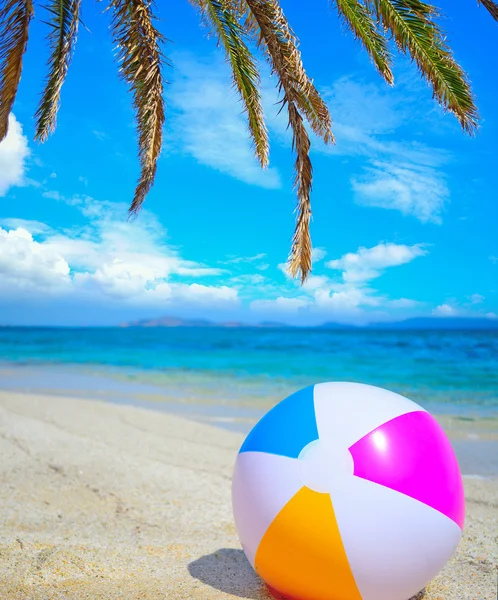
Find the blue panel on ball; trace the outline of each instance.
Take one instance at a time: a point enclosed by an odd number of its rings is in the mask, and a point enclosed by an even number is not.
[[[318,434],[314,406],[314,386],[310,386],[299,391],[286,398],[270,410],[254,427],[245,440],[239,452],[246,452],[253,451],[281,455],[293,458],[297,458],[304,447],[311,442],[318,439]]]

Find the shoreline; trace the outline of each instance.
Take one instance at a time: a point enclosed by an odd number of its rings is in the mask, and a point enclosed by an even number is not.
[[[190,599],[219,600],[233,598],[268,600],[262,583],[251,570],[241,550],[232,519],[230,491],[233,462],[244,435],[164,413],[85,399],[0,392],[0,428],[1,476],[4,484],[0,489],[0,598],[7,600],[109,599],[180,600]],[[498,521],[498,476],[486,479],[464,477],[467,506],[467,521],[462,542],[443,572],[428,586],[423,600],[495,600]]]
[[[216,389],[204,390],[200,387],[180,388],[161,386],[137,380],[132,376],[129,380],[111,376],[114,370],[106,366],[94,370],[81,365],[13,365],[8,367],[0,362],[0,393],[23,393],[59,397],[89,398],[119,406],[132,406],[166,414],[171,414],[245,435],[265,412],[280,399],[273,395],[265,396],[264,391],[259,395],[252,394],[241,398],[236,391],[231,399],[217,396]],[[438,410],[431,410],[431,406],[423,406],[435,416],[445,430],[453,445],[463,474],[488,477],[498,475],[498,410],[467,412],[459,412],[457,406],[437,406]],[[117,374],[124,374],[118,367]]]

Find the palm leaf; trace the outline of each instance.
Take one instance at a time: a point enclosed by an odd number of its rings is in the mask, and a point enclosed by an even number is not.
[[[393,75],[391,69],[391,58],[386,39],[377,26],[366,6],[358,0],[334,0],[336,6],[338,11],[352,32],[356,39],[360,41],[372,59],[379,72],[391,86],[393,83]]]
[[[39,106],[35,116],[36,122],[36,131],[35,138],[43,142],[55,130],[57,114],[60,102],[61,89],[65,79],[76,39],[79,17],[80,0],[52,0],[51,4],[45,7],[51,14],[51,18],[47,23],[51,29],[47,37],[52,51],[49,61],[49,74]]]
[[[256,23],[259,29],[258,42],[264,50],[273,72],[278,77],[280,91],[283,91],[282,107],[287,107],[289,124],[293,134],[293,148],[296,153],[295,172],[295,184],[298,198],[297,219],[289,261],[289,271],[293,277],[300,274],[301,280],[305,281],[309,274],[312,266],[311,255],[312,250],[309,228],[311,213],[310,197],[312,186],[312,168],[309,156],[310,140],[303,119],[304,115],[315,133],[327,142],[333,142],[329,110],[305,72],[297,45],[297,41],[278,3],[274,0],[246,0],[250,13],[251,23]]]
[[[254,143],[256,155],[262,167],[266,167],[268,163],[269,149],[268,134],[264,119],[260,90],[260,78],[257,64],[246,43],[247,35],[237,19],[241,17],[241,3],[235,0],[195,0],[201,12],[203,18],[212,28],[220,43],[224,48],[232,70],[233,82],[241,98],[248,117],[249,130]]]
[[[137,214],[154,182],[157,166],[157,161],[161,150],[165,110],[163,95],[163,84],[162,69],[164,58],[160,46],[164,38],[154,25],[153,3],[145,0],[112,0],[109,6],[113,13],[111,24],[113,39],[117,46],[118,59],[121,64],[121,75],[128,85],[132,93],[137,125],[141,173],[130,209],[130,214]]]
[[[482,4],[489,12],[493,18],[497,21],[498,21],[498,4],[492,0],[478,0],[479,5]]]
[[[287,103],[289,119],[289,123],[293,132],[293,149],[296,153],[295,170],[295,184],[298,198],[297,213],[298,212],[291,250],[288,261],[290,274],[294,277],[300,274],[301,282],[304,283],[312,270],[312,245],[310,231],[310,223],[312,214],[310,197],[312,188],[312,165],[309,155],[311,143],[301,115],[295,103],[291,101]]]
[[[8,130],[8,119],[14,103],[17,92],[22,70],[22,60],[27,44],[29,23],[33,13],[32,0],[3,0],[0,10],[0,142],[6,137]]]
[[[258,40],[259,45],[264,49],[273,73],[278,76],[280,89],[293,99],[306,118],[315,134],[322,138],[327,143],[335,141],[331,130],[331,118],[328,108],[305,71],[298,47],[298,42],[277,0],[245,0],[249,10],[249,20],[257,30]]]
[[[421,74],[432,86],[434,98],[446,109],[455,115],[466,132],[473,134],[477,130],[478,116],[471,89],[465,73],[453,57],[450,49],[445,41],[445,35],[433,18],[437,16],[434,7],[418,0],[369,0],[385,28],[391,31],[400,50],[410,55],[417,65]]]

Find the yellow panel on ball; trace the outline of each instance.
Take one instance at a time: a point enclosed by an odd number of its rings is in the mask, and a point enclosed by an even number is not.
[[[345,551],[335,516],[330,495],[313,491],[304,486],[283,508],[271,524],[260,542],[255,559],[255,569],[268,585],[286,598],[306,598],[310,600],[361,600]]]

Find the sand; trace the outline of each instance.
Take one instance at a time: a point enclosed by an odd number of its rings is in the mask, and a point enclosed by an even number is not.
[[[243,436],[173,416],[132,407],[112,405],[89,400],[0,392],[0,596],[1,600],[110,599],[217,599],[242,598],[255,600],[268,598],[263,586],[249,566],[241,550],[231,516],[230,487],[233,461]],[[465,478],[467,505],[467,522],[464,537],[453,559],[425,592],[424,600],[497,600],[498,479]]]

